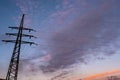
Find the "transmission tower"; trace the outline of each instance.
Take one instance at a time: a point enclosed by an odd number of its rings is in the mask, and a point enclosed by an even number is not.
[[[24,21],[24,15],[23,13],[22,17],[19,27],[8,27],[12,29],[17,29],[18,31],[18,33],[6,33],[6,35],[12,36],[16,36],[16,40],[1,40],[4,42],[8,42],[15,43],[12,55],[8,70],[6,78],[6,80],[17,80],[18,73],[19,61],[21,48],[21,44],[31,44],[29,45],[36,44],[34,42],[24,41],[23,42],[22,37],[26,37],[33,38],[31,37],[37,38],[32,35],[24,34],[23,35],[23,30],[26,30],[30,32],[32,31],[36,31],[34,30],[29,28],[25,28],[23,27]]]

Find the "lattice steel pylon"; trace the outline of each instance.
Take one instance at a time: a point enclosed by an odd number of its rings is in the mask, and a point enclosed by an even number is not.
[[[6,35],[15,36],[17,36],[16,40],[1,40],[4,42],[8,42],[15,43],[14,47],[13,52],[9,66],[6,78],[6,80],[17,80],[18,73],[19,61],[21,48],[21,44],[31,44],[29,45],[36,44],[34,42],[22,41],[22,37],[27,37],[31,38],[32,37],[37,38],[32,35],[24,34],[23,35],[23,30],[28,30],[29,32],[34,31],[36,30],[34,30],[29,28],[25,28],[23,27],[24,21],[24,15],[23,13],[22,18],[20,24],[20,26],[18,27],[10,27],[8,28],[14,29],[18,29],[18,33],[6,33]]]

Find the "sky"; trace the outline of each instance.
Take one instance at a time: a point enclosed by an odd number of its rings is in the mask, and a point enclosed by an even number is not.
[[[25,32],[24,33],[35,35],[37,39],[31,39],[22,38],[29,41],[34,41],[39,45],[35,46],[23,45],[21,49],[21,54],[20,59],[18,80],[73,80],[77,80],[81,79],[86,80],[94,80],[97,78],[102,78],[101,80],[106,80],[101,77],[120,74],[120,57],[119,59],[120,53],[120,26],[120,0],[0,0],[0,40],[8,39],[17,39],[11,36],[6,36],[5,33],[12,32],[14,33],[18,31],[7,28],[10,26],[19,26],[22,14],[25,14],[25,18],[24,27],[36,29],[36,32],[31,32],[33,33]],[[0,78],[5,78],[8,68],[9,62],[11,57],[14,44],[4,43],[0,41]]]

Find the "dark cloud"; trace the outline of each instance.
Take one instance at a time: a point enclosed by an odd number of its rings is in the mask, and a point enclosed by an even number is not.
[[[105,54],[111,54],[111,51],[114,55],[114,51],[112,51],[109,49],[103,51],[98,49],[102,47],[102,46],[106,46],[109,45],[116,40],[117,37],[118,39],[120,28],[119,30],[118,26],[112,25],[110,25],[109,18],[110,18],[112,14],[111,8],[113,11],[114,4],[112,7],[110,2],[103,4],[95,10],[88,13],[83,16],[78,18],[75,22],[68,27],[60,31],[59,32],[52,35],[50,40],[49,43],[54,46],[51,49],[51,54],[52,58],[49,62],[49,65],[41,68],[43,68],[43,70],[47,70],[51,72],[56,70],[68,67],[68,66],[73,64],[77,62],[81,63],[85,63],[86,62],[86,58],[85,56],[95,53],[90,53],[86,52],[90,49],[92,50],[97,49],[100,53],[101,51]]]
[[[66,76],[70,73],[66,71],[63,72],[59,74],[60,75],[55,76],[49,80],[57,80],[60,79],[58,80],[66,78]]]
[[[49,63],[46,65],[40,65],[42,64],[37,65],[35,64],[42,63],[38,61],[34,62],[33,63],[35,63],[31,66],[37,66],[36,70],[37,69],[41,70],[45,72],[53,72],[57,70],[66,68],[75,63],[78,62],[82,64],[83,63],[87,63],[89,59],[85,56],[93,55],[96,56],[100,54],[96,54],[100,52],[104,54],[102,55],[107,55],[115,54],[115,49],[113,47],[117,45],[114,44],[116,40],[119,38],[119,33],[120,31],[119,24],[115,22],[119,20],[119,18],[114,18],[118,16],[119,15],[115,15],[113,11],[117,8],[113,7],[116,5],[110,2],[113,0],[109,1],[107,0],[99,6],[97,6],[95,10],[90,11],[82,16],[79,17],[72,23],[56,33],[53,33],[48,40],[48,45],[47,47],[50,47],[48,53],[50,56],[51,58],[46,62],[45,60],[45,63]],[[37,58],[37,59],[41,59],[42,57],[41,56]],[[29,61],[31,62],[28,64],[32,64],[32,62],[33,61]],[[111,49],[109,46],[113,46]],[[100,58],[98,59],[103,59],[104,57]],[[35,60],[35,59],[32,59],[30,60]],[[49,46],[49,45],[51,45],[53,46]],[[119,43],[118,46],[119,48]],[[99,57],[95,57],[97,58]]]

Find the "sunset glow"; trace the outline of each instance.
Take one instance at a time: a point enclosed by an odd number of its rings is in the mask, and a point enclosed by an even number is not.
[[[29,41],[37,43],[36,45],[22,45],[21,48],[19,68],[18,75],[18,80],[81,80],[79,79],[86,80],[93,80],[97,79],[99,80],[103,80],[102,76],[106,80],[108,76],[119,76],[120,72],[120,34],[120,0],[0,0],[0,41],[0,78],[5,79],[10,61],[11,56],[14,48],[14,44],[3,43],[2,40],[15,40],[17,35],[16,29],[8,29],[9,26],[17,27],[20,25],[20,21],[23,14],[25,14],[24,23],[23,28],[31,28],[37,31],[34,32],[23,31],[24,34],[30,34],[28,35],[20,35],[24,36],[22,39],[26,41]],[[16,35],[9,36],[4,34],[7,33],[12,33]],[[30,35],[34,35],[34,38],[25,37]]]

